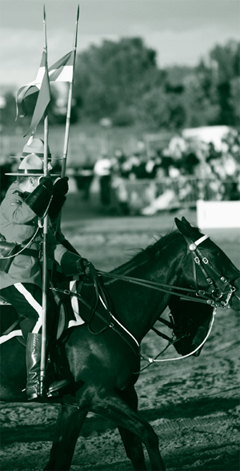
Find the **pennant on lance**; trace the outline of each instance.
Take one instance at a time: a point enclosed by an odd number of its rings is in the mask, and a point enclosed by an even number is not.
[[[49,68],[49,78],[52,83],[54,81],[59,82],[72,82],[73,78],[74,53],[74,51],[71,51],[64,56],[55,63]]]
[[[40,66],[35,80],[23,86],[19,89],[17,93],[16,100],[17,111],[16,120],[19,116],[21,118],[25,116],[27,114],[27,110],[24,102],[25,98],[37,92],[39,92],[44,75],[45,71],[45,52],[43,52]]]
[[[41,63],[44,63],[43,70],[43,76],[38,96],[36,104],[29,129],[28,130],[25,134],[24,137],[35,133],[37,126],[46,111],[51,98],[50,91],[49,77],[48,73],[47,60],[47,54],[45,50],[43,53],[43,62]]]
[[[16,98],[17,112],[16,118],[22,118],[27,115],[27,109],[25,103],[25,99],[29,96],[35,93],[39,92],[44,75],[45,70],[44,61],[45,60],[44,55],[44,51],[41,62],[36,79],[22,87],[18,90]],[[48,71],[49,77],[50,82],[72,82],[73,78],[74,52],[73,50],[65,55],[50,67]]]

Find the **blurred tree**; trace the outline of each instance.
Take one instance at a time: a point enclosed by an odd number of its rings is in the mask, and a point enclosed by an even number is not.
[[[166,93],[163,87],[157,87],[143,94],[138,110],[139,119],[143,122],[147,123],[150,127],[160,128],[168,130],[178,130],[182,128],[186,121],[186,111],[181,95],[171,92]]]
[[[79,54],[77,64],[75,76],[75,95],[78,104],[81,110],[81,115],[92,119],[98,121],[104,116],[110,116],[114,122],[115,115],[117,122],[128,123],[136,118],[135,113],[138,111],[136,105],[146,91],[151,90],[156,83],[159,82],[161,74],[156,65],[156,52],[146,47],[141,38],[124,38],[117,42],[106,40],[99,46],[91,46],[89,50]]]
[[[219,105],[214,100],[213,91],[210,92],[210,89],[207,94],[204,88],[204,84],[201,75],[200,77],[197,73],[193,73],[187,76],[184,81],[184,90],[182,96],[182,102],[185,109],[185,113],[186,119],[184,123],[185,127],[195,127],[214,124],[218,121],[219,111]]]
[[[240,43],[230,39],[224,46],[216,45],[210,52],[210,57],[215,64],[215,72],[219,97],[220,113],[220,124],[235,125],[236,111],[232,99],[232,94],[236,88],[233,84],[236,77],[239,77],[240,67],[239,63],[240,51]]]
[[[118,41],[105,40],[100,46],[92,46],[82,53],[78,54],[74,80],[74,96],[72,104],[71,122],[76,122],[80,119],[92,122],[99,122],[102,118],[107,117],[111,119],[113,125],[122,126],[140,123],[153,128],[163,128],[171,130],[179,130],[184,127],[192,127],[218,124],[239,125],[240,115],[239,103],[240,87],[239,61],[240,43],[232,40],[223,45],[216,45],[209,53],[207,58],[201,60],[196,67],[174,66],[161,70],[157,67],[156,58],[156,52],[146,46],[141,38],[123,38]],[[51,124],[65,124],[66,114],[67,89],[63,87],[58,88],[52,83],[51,88],[52,98],[49,108],[49,120]],[[6,103],[1,109],[1,119],[2,125],[15,127],[15,100],[12,92],[2,96]],[[29,96],[26,100],[28,114],[24,119],[18,120],[17,124],[27,129],[36,103],[37,94]]]
[[[141,100],[138,106],[138,113],[139,119],[143,122],[147,123],[150,127],[163,128],[168,128],[170,121],[170,111],[167,94],[165,93],[163,88],[157,87],[148,91],[143,95]]]
[[[231,79],[239,75],[240,68],[239,64],[240,50],[240,43],[234,40],[229,40],[226,44],[222,46],[217,44],[210,52],[210,58],[217,64],[218,76],[218,83],[220,84],[229,83]]]
[[[166,92],[168,93],[168,92],[177,94],[181,94],[183,91],[184,80],[186,76],[193,73],[193,68],[184,66],[171,66],[166,68],[164,84]]]
[[[234,123],[239,129],[240,123],[240,76],[236,77],[234,77],[230,82],[230,97],[229,101],[233,111],[233,115]]]
[[[15,124],[16,110],[15,96],[12,92],[8,92],[4,94],[4,105],[1,109],[1,124],[5,127],[10,127]]]

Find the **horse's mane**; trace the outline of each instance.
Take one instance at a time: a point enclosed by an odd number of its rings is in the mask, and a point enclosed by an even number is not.
[[[144,249],[140,249],[140,251],[136,254],[135,255],[132,260],[138,261],[138,257],[140,259],[145,258],[147,259],[151,257],[157,253],[159,253],[174,240],[175,240],[179,234],[180,233],[176,230],[162,236],[157,240],[151,244],[149,245]]]
[[[180,235],[179,231],[175,230],[163,235],[156,241],[149,245],[144,249],[139,249],[138,253],[135,253],[133,257],[128,261],[122,265],[113,270],[116,272],[132,268],[149,260],[157,255],[158,255]]]

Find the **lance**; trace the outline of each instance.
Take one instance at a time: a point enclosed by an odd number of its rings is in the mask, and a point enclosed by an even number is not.
[[[47,300],[48,278],[48,269],[47,246],[48,218],[47,212],[44,217],[43,226],[43,259],[42,282],[42,335],[41,352],[40,375],[40,396],[43,396],[44,392],[44,382],[46,374],[46,354],[47,332]],[[46,113],[44,120],[44,176],[48,176],[48,114]],[[44,40],[44,49],[46,56],[46,64],[45,73],[48,73],[47,54],[47,42],[46,19],[45,6],[44,4],[43,11]]]
[[[77,45],[78,26],[79,18],[79,6],[78,4],[77,13],[75,31],[73,47],[73,75],[69,85],[68,99],[67,110],[66,122],[65,133],[64,141],[63,154],[63,159],[61,172],[61,176],[64,177],[66,172],[66,166],[68,149],[69,139],[70,124],[71,112],[72,97],[73,87],[74,76],[75,64]]]

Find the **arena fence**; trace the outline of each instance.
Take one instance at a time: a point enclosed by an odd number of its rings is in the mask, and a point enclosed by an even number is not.
[[[130,212],[139,212],[148,214],[148,211],[153,213],[157,211],[178,208],[195,208],[197,200],[214,201],[240,200],[240,180],[235,178],[222,181],[212,178],[199,178],[188,176],[181,176],[175,179],[171,178],[166,178],[159,180],[152,180],[146,179],[133,180],[121,179],[116,184],[112,183],[112,201],[114,200],[116,204],[123,204],[128,205]]]

